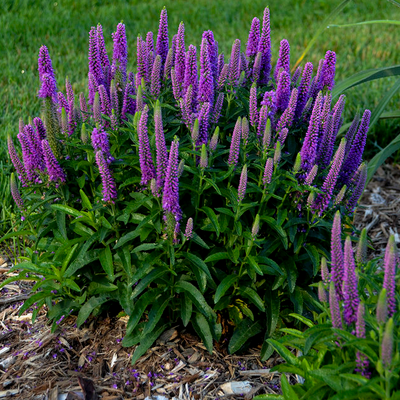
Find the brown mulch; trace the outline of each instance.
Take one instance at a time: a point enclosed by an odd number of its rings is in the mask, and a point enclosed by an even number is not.
[[[264,363],[260,361],[260,347],[251,348],[245,355],[229,355],[223,344],[210,355],[195,335],[190,331],[176,327],[163,334],[153,347],[132,366],[130,360],[134,348],[123,348],[121,343],[126,327],[127,317],[95,320],[80,329],[76,329],[75,318],[71,316],[62,321],[53,334],[43,311],[39,313],[36,323],[31,325],[32,308],[18,317],[18,312],[32,285],[29,281],[11,283],[0,291],[0,399],[4,398],[48,400],[142,399],[153,400],[231,399],[242,398],[251,399],[254,395],[266,393],[280,394],[279,375],[270,372],[270,368],[283,360],[274,356]],[[396,242],[400,241],[400,167],[388,165],[380,168],[364,193],[354,219],[357,230],[366,227],[374,249],[370,251],[370,256],[381,255],[385,247],[390,234],[394,234]],[[5,279],[12,261],[0,258],[0,282]],[[292,382],[296,382],[296,377],[290,376]]]

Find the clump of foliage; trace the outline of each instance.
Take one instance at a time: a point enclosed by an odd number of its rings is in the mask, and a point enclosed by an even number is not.
[[[321,313],[315,316],[314,322],[297,314],[291,314],[309,327],[304,332],[294,329],[281,329],[286,335],[279,340],[269,339],[267,340],[286,362],[273,369],[298,375],[300,384],[289,386],[286,376],[282,375],[282,395],[260,395],[254,399],[261,400],[276,398],[283,399],[382,399],[386,400],[399,398],[400,370],[399,346],[400,346],[398,305],[400,293],[396,284],[396,270],[398,265],[397,250],[393,235],[387,245],[382,267],[378,270],[381,264],[377,258],[366,263],[366,230],[363,230],[355,258],[352,247],[351,238],[347,236],[343,250],[341,239],[340,217],[337,213],[332,230],[331,271],[329,272],[326,260],[322,260],[321,266],[322,280],[318,285]],[[288,348],[296,348],[301,356],[296,358]]]
[[[181,23],[170,47],[166,9],[162,10],[159,29],[155,46],[152,32],[137,39],[137,73],[128,72],[125,27],[121,22],[113,36],[113,58],[109,61],[100,24],[89,32],[88,103],[81,92],[78,103],[71,82],[66,81],[66,94],[59,92],[48,48],[40,48],[38,68],[41,87],[38,95],[43,101],[43,115],[26,125],[21,122],[18,137],[22,152],[22,161],[12,139],[8,139],[9,152],[17,174],[11,177],[12,193],[24,220],[17,235],[26,232],[34,244],[28,251],[25,260],[13,269],[21,270],[19,277],[36,281],[32,295],[20,312],[36,302],[38,311],[44,304],[54,325],[71,312],[78,312],[78,327],[90,316],[111,308],[116,311],[122,310],[130,317],[123,345],[130,346],[140,343],[133,357],[134,362],[167,327],[179,321],[185,326],[192,324],[210,352],[222,335],[230,335],[229,352],[241,349],[251,337],[262,333],[267,339],[273,333],[279,320],[295,309],[298,314],[313,308],[316,295],[310,287],[318,272],[320,256],[328,254],[329,229],[336,209],[345,217],[353,212],[365,184],[366,167],[362,160],[370,116],[369,110],[354,120],[345,137],[337,145],[336,136],[343,122],[344,96],[332,105],[336,58],[335,52],[328,51],[314,75],[311,62],[291,74],[289,42],[282,40],[277,64],[272,69],[269,12],[266,7],[262,23],[254,17],[244,53],[239,38],[233,44],[230,60],[225,60],[211,31],[204,32],[198,58],[196,45],[185,45],[185,26]],[[265,343],[262,357],[267,358],[273,348]],[[22,186],[20,194],[16,177]]]

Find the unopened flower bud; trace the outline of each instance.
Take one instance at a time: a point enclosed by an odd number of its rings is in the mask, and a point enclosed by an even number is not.
[[[367,250],[367,231],[364,227],[361,233],[359,241],[357,246],[356,259],[358,263],[362,263],[366,262]]]
[[[299,172],[300,171],[301,163],[301,155],[299,152],[296,157],[295,163],[293,169],[293,171],[295,174]]]
[[[259,231],[260,225],[260,218],[259,214],[257,214],[253,224],[251,235],[252,235],[253,240],[255,239]]]
[[[196,118],[195,122],[194,122],[191,135],[192,141],[194,143],[196,143],[197,140],[199,135],[199,120]]]
[[[86,127],[85,123],[82,124],[81,133],[81,139],[84,144],[87,144],[88,142],[88,133],[87,135]]]
[[[275,165],[279,164],[281,157],[281,145],[279,141],[276,144],[276,146],[274,156],[274,165]]]
[[[216,127],[216,128],[210,142],[209,147],[210,151],[213,152],[216,150],[218,144],[219,132],[219,127]]]
[[[388,316],[387,296],[387,292],[385,288],[383,288],[380,293],[378,299],[377,307],[376,312],[376,316],[378,323],[382,324],[386,323]]]
[[[181,176],[184,170],[185,161],[183,160],[181,160],[178,166],[178,179]]]
[[[204,144],[202,144],[201,151],[200,162],[199,164],[201,169],[203,169],[207,168],[208,164],[208,159],[206,145]]]

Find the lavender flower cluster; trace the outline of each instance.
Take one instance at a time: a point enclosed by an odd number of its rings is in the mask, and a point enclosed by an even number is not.
[[[350,235],[345,239],[344,250],[342,244],[341,218],[339,211],[335,214],[331,238],[331,268],[330,273],[324,257],[321,263],[321,272],[322,280],[319,284],[318,292],[320,301],[329,303],[333,327],[342,329],[343,325],[355,328],[356,337],[365,339],[365,307],[360,298],[358,288],[358,279],[356,269],[356,261],[360,265],[366,261],[366,232],[360,238],[355,260]],[[393,234],[389,239],[386,249],[383,266],[384,273],[383,288],[380,294],[377,306],[376,315],[378,322],[389,326],[391,319],[396,311],[395,287],[396,283],[395,278],[398,261],[396,245]],[[393,335],[385,335],[381,350],[383,362],[388,367],[391,363],[392,351],[388,348],[393,345]],[[357,371],[366,377],[370,375],[368,370],[369,362],[365,355],[357,351]],[[329,301],[325,291],[329,284]],[[340,304],[342,304],[343,314],[343,322],[342,317]]]
[[[261,160],[265,171],[263,181],[266,187],[273,179],[274,167],[278,167],[282,158],[282,147],[295,130],[307,125],[307,131],[302,142],[296,176],[301,184],[320,186],[322,193],[308,198],[308,205],[316,213],[323,214],[333,202],[353,211],[365,185],[367,168],[362,159],[371,112],[366,109],[360,123],[356,117],[335,153],[335,141],[343,122],[344,95],[333,106],[331,91],[334,86],[336,59],[334,51],[328,51],[313,77],[313,65],[307,62],[302,73],[299,67],[292,75],[290,68],[290,46],[287,40],[282,40],[274,69],[272,68],[269,8],[265,8],[262,21],[255,17],[252,21],[245,52],[239,39],[234,40],[229,61],[220,51],[212,30],[205,31],[202,36],[200,48],[185,43],[185,25],[181,23],[170,44],[167,9],[163,8],[155,44],[153,32],[137,37],[137,73],[128,72],[128,50],[125,25],[120,23],[112,35],[113,43],[112,60],[108,56],[102,26],[92,27],[89,33],[88,74],[88,103],[84,94],[80,93],[78,106],[72,84],[67,80],[65,86],[66,92],[57,91],[57,82],[48,49],[44,45],[39,50],[38,68],[41,85],[38,96],[44,100],[44,119],[34,118],[34,125],[21,126],[18,137],[22,151],[22,162],[10,138],[9,153],[23,187],[42,183],[47,175],[50,182],[61,184],[67,179],[59,163],[64,159],[62,143],[82,129],[82,142],[87,143],[86,124],[92,127],[91,140],[94,149],[103,187],[103,201],[112,203],[117,197],[117,190],[110,167],[113,160],[110,150],[107,131],[114,131],[128,120],[130,114],[136,117],[139,143],[138,150],[143,185],[150,185],[155,196],[162,195],[164,211],[174,215],[177,231],[182,217],[179,204],[179,140],[174,140],[170,147],[169,157],[163,130],[162,113],[159,103],[154,109],[156,145],[154,161],[147,128],[149,112],[154,103],[170,92],[180,112],[179,117],[190,133],[196,150],[202,149],[201,168],[207,168],[207,152],[215,152],[219,135],[210,136],[220,119],[227,95],[236,94],[244,88],[250,89],[249,114],[238,118],[230,139],[230,148],[227,164],[234,167],[238,164],[241,146],[247,146],[252,135],[265,154],[274,152]],[[241,202],[245,198],[247,175],[251,168],[243,166],[238,198]]]

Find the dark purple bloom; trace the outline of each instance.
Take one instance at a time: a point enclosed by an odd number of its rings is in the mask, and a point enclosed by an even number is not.
[[[317,98],[314,106],[310,120],[308,129],[305,137],[301,151],[302,169],[308,172],[312,167],[315,163],[317,154],[318,136],[320,127],[320,113],[321,109],[322,95],[320,94]]]
[[[42,145],[44,157],[45,162],[50,182],[55,182],[56,184],[63,183],[67,180],[64,172],[54,155],[47,140],[42,140]]]
[[[217,124],[221,115],[222,108],[224,99],[224,93],[220,93],[215,103],[213,112],[212,121],[213,123]]]
[[[155,57],[156,57],[154,49],[154,45],[153,32],[149,31],[146,36],[146,44],[149,55],[151,54],[150,62],[151,61],[152,63]]]
[[[238,189],[238,201],[239,203],[242,202],[244,198],[246,193],[247,183],[247,178],[248,180],[247,173],[247,165],[244,165],[242,169]]]
[[[90,105],[93,105],[94,103],[95,94],[97,93],[98,89],[98,83],[96,79],[92,73],[89,73],[88,76],[88,86],[89,92],[88,101]]]
[[[299,67],[297,67],[292,77],[291,82],[292,87],[294,87],[298,84],[297,83],[302,71],[302,69],[299,65]]]
[[[236,39],[233,44],[232,47],[231,56],[229,66],[229,80],[231,85],[233,86],[237,86],[239,80],[240,74],[239,64],[240,58],[240,51],[241,43],[239,39]]]
[[[165,6],[161,12],[160,20],[157,38],[156,47],[156,55],[160,55],[162,59],[162,63],[164,64],[166,60],[168,52],[169,47],[168,28],[168,20],[167,11]]]
[[[266,85],[268,82],[271,69],[271,51],[270,28],[270,13],[268,7],[264,9],[262,29],[260,39],[258,45],[258,52],[262,52],[261,71],[261,76],[260,83]]]
[[[24,209],[24,204],[19,191],[18,188],[14,173],[12,171],[10,179],[10,190],[13,198],[18,208],[22,210]]]
[[[68,104],[73,103],[75,98],[73,89],[71,84],[67,78],[66,80],[65,86],[66,88],[67,100]]]
[[[203,38],[202,43],[200,57],[200,77],[198,97],[198,101],[201,103],[208,102],[213,105],[214,99],[214,84],[212,72],[209,57],[208,46],[208,42],[206,38]]]
[[[276,106],[277,110],[284,111],[287,107],[289,103],[290,95],[290,76],[286,71],[282,71],[279,76],[279,78],[276,93]]]
[[[277,62],[274,74],[274,78],[277,83],[278,80],[278,74],[281,68],[290,76],[290,47],[289,42],[285,39],[283,39],[280,44],[279,56]]]
[[[156,155],[156,170],[157,176],[156,180],[157,186],[157,190],[163,188],[167,168],[168,156],[163,128],[162,118],[161,107],[158,101],[157,102],[154,113],[155,131]]]
[[[127,72],[126,70],[127,66],[128,51],[127,44],[126,34],[125,29],[125,25],[120,22],[117,26],[117,30],[112,34],[113,42],[113,63],[118,71],[122,74],[123,82],[126,82]]]
[[[236,165],[238,161],[240,148],[241,132],[241,118],[239,117],[235,125],[231,139],[230,151],[229,153],[228,164],[229,166]]]
[[[253,83],[259,82],[257,81],[259,80],[261,73],[261,69],[262,53],[260,52],[258,52],[255,58],[252,71],[252,75]]]
[[[27,138],[25,133],[19,133],[17,136],[21,145],[24,169],[26,173],[27,180],[30,182],[36,182],[38,177],[35,168],[35,163],[33,158],[32,151],[35,151],[30,146]]]
[[[323,104],[321,112],[321,128],[324,127],[329,115],[330,115],[331,111],[332,94],[330,92],[324,96],[323,100]]]
[[[208,43],[207,52],[208,50],[211,69],[212,70],[214,85],[216,81],[219,73],[218,66],[218,42],[215,41],[213,33],[211,30],[208,30],[203,32],[202,38],[206,39]]]
[[[357,320],[357,311],[359,304],[359,297],[357,287],[358,282],[355,271],[355,265],[353,251],[352,246],[351,239],[348,235],[345,242],[344,255],[344,267],[343,290],[344,304],[343,302],[344,314],[344,320],[347,325],[351,324]]]
[[[228,77],[229,69],[229,65],[227,64],[225,64],[222,69],[219,75],[218,80],[217,88],[220,92],[223,89],[226,83]]]
[[[354,174],[354,176],[351,181],[350,185],[352,188],[352,192],[350,197],[347,202],[346,207],[347,211],[353,212],[364,190],[367,178],[367,167],[365,163],[362,163]]]
[[[105,44],[102,27],[99,23],[97,26],[96,34],[97,38],[98,54],[101,64],[104,78],[104,83],[106,87],[108,87],[110,83],[111,77],[111,70],[110,63]]]
[[[251,127],[256,128],[257,126],[259,117],[258,113],[257,102],[257,89],[256,84],[253,84],[250,90],[249,107],[250,121]]]
[[[324,73],[322,78],[322,85],[321,83],[322,88],[326,88],[328,90],[332,90],[334,86],[335,71],[336,61],[336,55],[334,51],[328,50],[325,56],[323,69]]]
[[[114,110],[117,115],[119,115],[119,103],[118,90],[115,82],[114,79],[111,83],[110,90],[110,101],[111,109]]]
[[[135,98],[134,100],[132,96],[135,94],[135,86],[134,82],[130,81],[129,80],[125,88],[124,96],[123,101],[123,105],[121,111],[121,118],[125,120],[128,118],[126,114],[134,115],[136,110],[136,103]]]
[[[111,107],[109,98],[105,87],[103,86],[105,85],[100,85],[99,88],[99,93],[101,109],[101,113],[106,115],[110,117],[111,115]]]
[[[211,104],[207,102],[206,102],[202,104],[199,114],[198,118],[199,122],[199,136],[196,143],[197,146],[208,143],[209,124],[210,120]]]
[[[317,73],[310,88],[310,97],[311,97],[315,100],[318,94],[322,89],[322,85],[324,72],[323,70],[324,66],[324,61],[325,60],[321,59],[318,66]]]
[[[100,127],[101,128],[94,128],[91,135],[91,140],[93,148],[96,153],[100,150],[108,164],[115,160],[114,159],[111,155],[110,151],[110,147],[107,133]]]
[[[324,168],[329,165],[333,154],[335,138],[334,128],[333,121],[333,116],[329,115],[327,120],[324,125],[323,129],[322,136],[318,149],[317,162],[322,168]]]
[[[297,119],[301,117],[302,113],[307,102],[309,97],[309,90],[311,78],[312,77],[313,67],[312,63],[308,62],[305,66],[303,72],[302,77],[298,91],[298,100],[297,102],[295,116]]]
[[[278,140],[281,145],[282,147],[283,145],[286,140],[288,134],[288,130],[287,128],[283,128],[279,133]]]
[[[150,72],[149,59],[148,55],[147,46],[140,35],[139,35],[137,39],[137,68],[136,83],[136,87],[140,86],[142,78],[147,84],[150,79]]]
[[[58,107],[57,111],[60,113],[62,112],[62,108],[64,108],[66,113],[69,113],[69,105],[67,100],[62,92],[58,92],[57,95],[58,103]]]
[[[356,171],[360,164],[362,160],[362,156],[364,149],[366,141],[369,125],[371,114],[370,110],[365,110],[358,130],[355,136],[353,141],[348,155],[343,166],[340,176],[341,181],[347,185],[352,174]]]
[[[179,100],[181,97],[181,88],[179,82],[177,81],[175,69],[173,68],[172,67],[171,74],[171,78],[173,94],[176,101],[179,102]]]
[[[268,107],[264,105],[260,108],[258,125],[257,135],[260,136],[260,137],[264,135],[265,129],[267,125],[268,115]]]
[[[359,122],[360,122],[360,116],[358,112],[357,112],[345,136],[347,142],[346,144],[345,155],[346,158],[351,148],[352,142],[354,138],[354,136],[357,130]]]
[[[97,31],[96,27],[92,27],[89,33],[89,50],[88,54],[89,68],[89,73],[93,74],[96,80],[99,85],[104,83],[104,77],[101,60],[100,55]]]
[[[49,54],[48,49],[44,44],[40,48],[39,52],[38,61],[38,67],[39,77],[42,82],[43,80],[43,75],[47,74],[49,76],[53,78],[53,79],[55,83],[55,77],[54,70],[52,65],[52,61]],[[55,88],[55,93],[57,90],[57,88]]]
[[[283,113],[279,121],[278,122],[276,129],[278,132],[285,128],[290,128],[293,122],[293,120],[296,108],[298,95],[298,91],[295,87],[295,89],[293,89],[291,94],[288,106]]]
[[[317,174],[318,170],[318,165],[314,165],[313,167],[306,176],[304,183],[306,185],[311,185],[315,178]]]
[[[335,287],[333,282],[330,283],[329,292],[329,303],[331,315],[331,320],[333,328],[342,329],[342,323],[340,310],[338,296],[336,292]]]
[[[246,56],[250,58],[256,56],[258,51],[258,45],[260,37],[260,22],[258,18],[253,18],[251,26],[249,33],[246,49]]]
[[[179,146],[179,142],[177,138],[175,138],[171,145],[168,162],[166,176],[164,185],[163,194],[162,205],[165,213],[168,215],[169,213],[173,215],[176,224],[175,231],[179,231],[179,222],[182,218],[182,214],[181,209],[179,203],[179,183],[178,168]]]
[[[344,274],[344,257],[343,250],[341,242],[341,222],[340,213],[338,210],[335,215],[332,228],[331,241],[331,275],[332,281],[335,285],[335,289],[339,300],[343,300],[342,287],[343,280]]]
[[[186,92],[184,100],[183,98],[179,98],[179,104],[181,108],[182,114],[182,118],[188,129],[191,129],[193,122],[194,113],[193,112],[193,91],[192,86],[189,86]]]
[[[39,170],[43,171],[45,166],[44,165],[43,155],[41,143],[39,137],[31,125],[26,125],[24,128],[24,134],[28,144],[29,148],[30,158],[32,165],[32,169]]]
[[[190,86],[192,86],[193,94],[193,99],[197,99],[198,83],[197,58],[197,51],[195,45],[189,45],[188,51],[186,52],[185,65],[185,70],[184,85],[185,93]]]
[[[148,135],[147,125],[148,113],[148,109],[147,104],[142,113],[139,121],[137,131],[138,129],[139,152],[139,156],[140,166],[142,174],[141,184],[146,185],[152,180],[150,179],[156,178],[150,147]]]
[[[161,56],[159,55],[158,54],[154,61],[151,77],[151,83],[150,90],[152,95],[156,98],[158,98],[161,92],[161,80],[160,82],[161,74]]]
[[[178,28],[177,39],[177,45],[175,53],[175,68],[176,76],[177,80],[180,85],[184,83],[185,77],[185,28],[183,22],[181,22]]]
[[[186,227],[184,236],[185,234],[186,239],[188,239],[192,238],[193,234],[193,219],[191,218],[189,218],[187,222],[187,223]]]
[[[223,66],[224,68],[225,63],[224,59],[225,59],[224,55],[222,52],[220,55],[219,53],[217,64],[217,78],[221,73]]]
[[[396,247],[393,234],[391,235],[388,242],[386,249],[384,260],[384,275],[383,288],[385,288],[387,292],[388,313],[389,317],[393,316],[396,311],[396,298],[395,300],[396,282],[395,278],[396,272],[396,261],[397,256]]]
[[[56,82],[54,78],[49,74],[46,73],[42,75],[42,82],[41,87],[38,93],[38,97],[43,98],[49,98],[54,99],[56,96],[57,91]]]
[[[117,198],[117,194],[116,185],[111,172],[109,168],[108,162],[107,162],[103,153],[101,150],[96,152],[96,162],[98,166],[102,182],[102,196],[103,194],[102,200],[105,202],[115,203],[113,200]]]
[[[33,118],[33,122],[36,128],[37,134],[40,140],[42,140],[46,138],[46,129],[44,125],[42,120],[38,117]]]
[[[342,114],[344,109],[345,103],[345,95],[341,95],[333,108],[333,119],[334,129],[334,133],[336,136],[343,122]]]
[[[164,67],[164,77],[167,78],[165,79],[170,78],[171,70],[173,66],[173,52],[171,47],[168,52]]]

